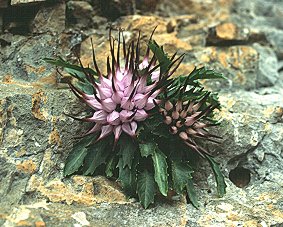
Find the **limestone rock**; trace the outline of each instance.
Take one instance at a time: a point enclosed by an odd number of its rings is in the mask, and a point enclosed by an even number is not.
[[[256,87],[257,76],[259,64],[259,58],[258,53],[254,47],[243,45],[244,46],[239,45],[237,46],[231,46],[223,48],[219,47],[210,47],[200,48],[192,54],[195,55],[190,59],[195,65],[199,65],[199,64],[207,66],[209,68],[213,68],[223,73],[227,80],[212,80],[204,81],[205,85],[214,89],[223,90],[223,89],[230,90],[236,90],[241,89],[248,90],[255,89]]]
[[[243,25],[243,24],[251,29],[256,29],[258,33],[263,33],[266,37],[268,42],[273,45],[274,50],[281,59],[283,55],[282,40],[282,30],[283,26],[282,21],[282,15],[283,11],[282,2],[274,0],[270,1],[259,0],[251,1],[243,1],[237,0],[232,8],[234,12],[231,16],[232,19]]]
[[[282,58],[283,56],[283,38],[283,33],[282,29],[278,30],[279,29],[267,29],[267,31],[265,32],[267,40],[268,40],[273,47],[275,52],[278,56],[280,58]]]
[[[156,31],[155,29],[155,34],[164,33],[166,33],[167,29],[167,23],[166,19],[161,17],[155,16],[148,16],[136,15],[132,16],[128,16],[124,17],[119,21],[118,26],[126,30],[135,31],[141,30],[144,34],[148,34],[150,35],[154,28],[157,26]]]
[[[259,55],[258,69],[257,78],[256,83],[257,81],[257,87],[264,87],[271,86],[275,85],[275,84],[279,78],[278,69],[277,58],[275,53],[271,48],[262,46],[256,43],[252,46],[258,51]]]
[[[35,3],[46,1],[47,0],[11,0],[11,5],[18,5],[22,4]]]
[[[12,1],[13,9],[23,10],[26,6],[31,11],[41,7],[34,19],[30,14],[29,20],[33,21],[32,34],[11,34],[12,29],[7,29],[0,36],[0,76],[1,82],[0,91],[0,226],[171,226],[279,226],[283,221],[282,206],[283,166],[282,148],[283,134],[283,84],[280,79],[282,75],[282,3],[276,0],[268,1],[261,0],[249,1],[238,0],[232,1],[219,0],[215,1],[205,0],[150,1],[157,10],[153,13],[146,15],[150,9],[145,5],[138,5],[149,1],[71,1],[66,4],[75,8],[73,16],[77,18],[68,31],[64,30],[67,14],[64,3],[60,2],[54,5],[53,1],[40,4],[31,4],[38,1]],[[177,202],[157,200],[156,205],[147,210],[142,209],[140,204],[133,199],[126,198],[118,184],[103,177],[75,176],[64,178],[62,173],[65,160],[75,141],[73,136],[82,134],[87,126],[66,117],[64,113],[83,113],[86,107],[80,103],[61,81],[53,66],[47,65],[42,58],[59,56],[73,60],[72,52],[76,49],[80,53],[83,64],[92,66],[91,45],[89,38],[93,39],[98,65],[105,72],[106,57],[109,53],[107,20],[100,20],[90,28],[79,24],[94,23],[96,15],[113,20],[112,25],[123,28],[126,42],[137,38],[137,31],[141,29],[141,44],[145,49],[147,40],[154,27],[158,25],[153,38],[170,54],[178,50],[180,54],[185,52],[186,56],[177,74],[189,74],[193,67],[204,65],[223,73],[229,80],[200,81],[210,90],[218,91],[222,109],[215,112],[215,116],[221,121],[222,125],[212,131],[223,137],[222,144],[214,146],[203,141],[220,165],[228,185],[227,194],[222,198],[218,198],[215,186],[215,181],[208,163],[201,161],[194,176],[201,207],[198,211],[190,204],[186,204],[183,197]],[[7,17],[7,11],[1,7],[5,1],[0,2],[0,13],[5,23],[18,21]],[[138,14],[126,17],[134,12]]]
[[[210,22],[214,23],[217,21],[222,21],[228,18],[230,13],[230,8],[233,2],[230,0],[226,1],[218,0],[214,1],[206,0],[202,1],[194,0],[179,0],[173,1],[167,0],[163,0],[158,2],[157,9],[162,12],[160,13],[165,16],[189,15],[196,14],[200,19],[205,18],[207,26]]]
[[[32,26],[31,24],[32,29],[31,29],[33,33],[44,33],[48,32],[56,34],[62,33],[64,31],[65,27],[66,10],[66,6],[64,1],[58,1],[58,3],[57,4],[47,5],[42,5],[40,9],[37,13],[33,21]]]
[[[66,7],[67,5],[67,7],[69,14],[68,13],[69,21],[73,21],[73,24],[78,24],[82,27],[86,28],[87,27],[91,27],[92,19],[92,18],[94,15],[94,11],[92,7],[88,2],[84,1],[68,1]]]
[[[87,224],[90,226],[167,226],[185,226],[187,218],[186,215],[186,209],[184,205],[179,203],[169,204],[160,204],[159,208],[155,208],[148,210],[144,210],[139,204],[112,204],[104,203],[91,207],[82,206],[78,205],[74,206],[58,203],[48,203],[44,201],[40,201],[36,203],[18,206],[13,210],[6,210],[0,211],[0,224],[6,227],[23,225],[50,226],[82,226]]]
[[[51,202],[64,202],[68,204],[79,204],[89,206],[94,205],[100,203],[118,203],[123,204],[127,203],[126,197],[115,183],[108,180],[103,177],[99,177],[91,178],[93,177],[76,176],[71,179],[64,182],[56,178],[47,182],[46,183],[46,179],[36,175],[33,175],[30,179],[28,183],[27,192],[37,193],[40,197],[47,198]]]
[[[282,122],[282,108],[283,104],[282,95],[282,89],[278,89],[277,93],[270,94],[267,89],[265,94],[257,94],[253,92],[237,92],[229,94],[220,95],[220,100],[223,106],[222,110],[220,111],[219,116],[222,120],[226,128],[223,132],[224,141],[223,142],[222,148],[220,148],[219,152],[223,151],[224,159],[227,160],[227,164],[232,166],[240,164],[254,172],[265,170],[266,171],[277,172],[278,167],[275,163],[279,163],[282,158],[277,155],[280,150],[280,145],[283,134],[281,120]],[[264,162],[273,157],[261,158],[262,152],[271,153],[275,156],[278,161],[273,160],[275,164],[266,169]],[[260,163],[255,163],[258,158]],[[226,156],[230,155],[234,156],[230,158]],[[269,146],[264,145],[266,142]],[[283,167],[279,167],[280,170]]]
[[[38,36],[33,37],[35,38],[30,38],[23,36],[2,36],[5,41],[6,45],[1,48],[2,55],[0,55],[0,59],[2,63],[7,65],[0,71],[0,79],[7,84],[16,84],[29,87],[34,86],[41,87],[39,86],[49,87],[56,86],[57,82],[57,76],[55,70],[49,65],[44,62],[43,58],[48,57],[55,56],[59,51],[64,57],[64,51],[58,49],[58,45],[62,36],[55,37],[50,34],[45,34]]]
[[[218,25],[214,27],[210,28],[208,36],[206,41],[206,45],[210,46],[211,45],[226,46],[233,45],[246,44],[248,41],[250,32],[248,28],[243,27],[239,27],[237,24],[229,22],[225,22]]]
[[[220,38],[221,39],[228,40],[235,39],[237,31],[237,30],[236,26],[232,23],[223,23],[225,24],[218,25],[216,28],[216,36]]]
[[[243,190],[229,184],[227,190],[227,199],[222,199],[216,198],[212,200],[208,197],[212,196],[204,190],[201,193],[203,204],[206,205],[198,210],[189,207],[188,209],[189,219],[186,226],[206,227],[215,226],[270,226],[283,222],[282,209],[282,190],[278,190],[281,187],[265,181],[263,184],[259,184],[255,186],[251,186]]]

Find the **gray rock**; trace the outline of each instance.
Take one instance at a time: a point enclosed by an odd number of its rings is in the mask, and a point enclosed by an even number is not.
[[[270,226],[278,223],[282,223],[282,217],[280,216],[282,213],[282,191],[280,186],[266,181],[266,182],[259,184],[255,184],[246,188],[242,189],[236,187],[228,182],[227,193],[224,198],[215,198],[211,199],[212,195],[203,190],[199,193],[201,197],[202,206],[198,211],[189,205],[187,213],[188,221],[186,226],[206,227],[215,226]]]
[[[256,89],[256,81],[258,69],[259,61],[259,55],[257,51],[252,47],[248,45],[236,45],[234,46],[221,47],[215,46],[198,48],[192,53],[193,57],[185,59],[189,63],[196,65],[205,65],[207,68],[215,70],[222,73],[228,80],[205,80],[204,84],[209,87],[215,91],[223,91],[252,90]]]
[[[275,85],[275,84],[279,78],[278,69],[277,58],[274,52],[271,48],[265,47],[256,43],[252,46],[258,51],[259,54],[258,71],[256,74],[257,75],[256,84],[257,87],[264,87],[271,86]]]
[[[265,34],[267,41],[273,46],[274,50],[279,58],[282,58],[283,54],[282,47],[282,29],[283,25],[282,21],[283,9],[282,2],[277,0],[267,1],[262,0],[250,1],[245,1],[237,0],[233,6],[234,13],[232,13],[232,18],[239,23],[244,25],[252,29],[256,29],[258,33],[262,33]]]
[[[224,140],[222,146],[216,149],[218,152],[222,152],[223,155],[222,160],[226,160],[224,165],[230,169],[230,170],[239,165],[249,169],[254,173],[257,173],[256,179],[265,177],[259,173],[263,170],[265,171],[276,172],[282,168],[275,165],[271,166],[267,164],[263,166],[264,158],[264,154],[270,154],[277,159],[279,163],[283,161],[280,155],[283,136],[282,131],[282,108],[283,104],[282,95],[283,90],[279,89],[276,93],[262,95],[251,92],[238,92],[222,96],[221,94],[220,98],[223,102],[223,108],[220,114],[223,118],[224,122],[222,130]]]
[[[20,83],[31,83],[33,82],[37,84],[43,83],[47,86],[52,86],[56,85],[56,75],[53,67],[53,72],[48,70],[52,67],[44,62],[43,58],[53,56],[60,51],[61,55],[63,51],[56,48],[61,37],[55,37],[49,34],[45,34],[40,36],[36,36],[32,38],[21,36],[8,36],[10,35],[3,36],[3,38],[7,44],[0,51],[4,54],[0,56],[1,63],[6,65],[0,73],[0,78],[5,81],[7,77],[16,80]],[[52,46],[48,45],[53,42]]]
[[[154,208],[150,210],[144,210],[137,204],[101,204],[94,207],[86,207],[78,205],[74,206],[70,206],[65,204],[40,202],[40,203],[21,206],[9,211],[10,210],[3,211],[2,214],[8,216],[7,220],[2,221],[4,227],[17,226],[17,220],[23,218],[20,214],[24,214],[26,224],[32,224],[36,223],[48,226],[75,226],[73,225],[82,226],[122,226],[167,226],[184,226],[185,220],[186,220],[185,207],[177,203],[173,204],[161,204],[158,208]]]
[[[282,30],[274,29],[268,29],[265,33],[267,39],[273,47],[275,52],[280,60],[281,59],[283,58],[283,32]]]
[[[34,33],[47,33],[59,34],[63,32],[65,28],[66,8],[65,2],[64,1],[60,1],[56,4],[46,5],[42,5],[40,9],[36,15],[32,23],[31,27],[31,31]]]
[[[73,94],[60,83],[53,67],[46,64],[41,58],[57,55],[65,56],[70,54],[73,47],[80,49],[80,44],[86,38],[81,34],[92,34],[101,60],[105,60],[105,50],[103,34],[107,33],[105,20],[99,30],[86,28],[82,33],[75,34],[72,30],[67,34],[63,33],[65,20],[64,4],[44,4],[33,21],[33,37],[5,34],[0,36],[1,47],[0,52],[1,71],[0,104],[0,226],[71,226],[75,225],[88,226],[269,226],[276,226],[283,222],[282,192],[283,182],[282,150],[283,132],[283,85],[279,78],[283,74],[280,58],[282,53],[281,34],[282,22],[280,18],[282,6],[280,1],[235,1],[231,18],[227,19],[229,4],[222,1],[189,1],[163,1],[158,3],[159,15],[179,15],[168,19],[156,17],[156,21],[164,22],[157,34],[172,35],[176,41],[191,42],[192,48],[188,53],[182,66],[190,68],[194,64],[204,64],[221,72],[228,77],[228,81],[216,80],[210,83],[204,82],[209,89],[218,90],[222,109],[216,115],[223,125],[212,130],[223,137],[223,144],[215,145],[204,142],[220,165],[227,183],[227,194],[222,198],[218,198],[214,177],[208,163],[202,160],[195,172],[196,186],[201,208],[197,210],[190,204],[186,204],[182,196],[179,202],[169,200],[164,201],[158,198],[156,205],[145,211],[137,201],[127,199],[117,184],[102,177],[90,177],[76,176],[64,178],[62,172],[65,160],[75,141],[74,136],[82,133],[88,126],[67,118],[63,112],[84,114],[85,106],[78,103]],[[69,4],[82,13],[74,14],[79,22],[72,24],[74,30],[80,30],[83,23],[92,23],[93,17],[89,7],[96,8],[95,2],[70,1]],[[132,2],[125,6],[123,1],[112,1],[104,16],[111,19],[131,13]],[[214,28],[220,41],[207,46],[207,34],[211,32],[210,28]],[[238,32],[230,34],[226,32],[227,22],[230,27],[236,26]],[[133,28],[143,28],[145,18],[141,17]],[[131,24],[133,19],[124,18],[124,24]],[[168,34],[168,20],[174,25]],[[179,16],[181,11],[194,14]],[[89,58],[85,57],[84,62],[91,61],[91,53]],[[87,49],[87,41],[81,49]],[[90,13],[91,17],[81,15]],[[112,14],[117,9],[119,14]],[[223,40],[229,41],[223,45]],[[150,23],[145,29],[149,30]]]
[[[92,27],[92,17],[94,16],[95,12],[93,8],[88,2],[84,1],[68,1],[66,6],[67,6],[68,15],[69,21],[69,23],[75,24],[83,28]]]

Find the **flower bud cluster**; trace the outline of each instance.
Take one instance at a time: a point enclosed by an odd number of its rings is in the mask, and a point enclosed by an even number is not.
[[[202,155],[203,152],[207,153],[207,151],[196,143],[195,140],[197,138],[205,139],[217,143],[219,142],[213,138],[221,138],[220,136],[213,135],[206,130],[207,127],[214,126],[214,124],[205,123],[202,121],[204,117],[208,116],[213,110],[215,106],[210,105],[205,108],[201,109],[205,102],[208,96],[208,94],[200,101],[190,101],[184,102],[181,100],[179,100],[174,103],[169,100],[165,101],[163,108],[159,108],[159,111],[162,115],[164,119],[164,123],[169,126],[169,130],[171,134],[179,136],[184,142],[188,146]]]

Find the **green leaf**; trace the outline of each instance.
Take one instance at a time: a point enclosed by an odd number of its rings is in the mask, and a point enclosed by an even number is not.
[[[146,142],[148,143],[139,144],[140,152],[142,157],[148,157],[148,156],[153,154],[157,146],[156,143],[152,142]]]
[[[85,82],[87,79],[84,73],[84,72],[69,68],[64,68],[65,71],[69,74],[77,79],[82,82]]]
[[[88,82],[84,82],[78,81],[76,82],[75,82],[74,86],[83,92],[90,95],[94,93],[93,86]]]
[[[184,191],[183,190],[188,183],[189,179],[193,179],[191,175],[193,172],[191,168],[188,163],[186,163],[179,161],[173,161],[172,164],[172,177],[174,188],[175,191],[179,194],[180,194]]]
[[[119,171],[119,175],[118,180],[121,181],[122,185],[123,188],[126,193],[126,194],[130,195],[130,196],[135,194],[136,188],[136,165],[134,165],[130,168],[123,163],[124,162],[122,158],[120,158],[117,167],[118,165]],[[123,167],[124,166],[126,167]]]
[[[194,207],[199,208],[199,205],[195,189],[194,188],[193,181],[192,179],[188,179],[187,186],[186,184],[187,194],[191,202]]]
[[[147,119],[144,123],[149,130],[153,130],[158,126],[163,123],[162,121],[162,117],[159,113],[158,115],[156,115],[153,117]]]
[[[155,185],[154,178],[152,174],[146,170],[145,171],[139,174],[138,173],[137,182],[137,192],[139,199],[141,203],[145,209],[148,208],[149,205],[154,202],[155,190]]]
[[[167,167],[166,157],[164,153],[162,152],[156,147],[156,149],[153,155],[152,154],[152,158],[154,166],[155,174],[154,172],[154,177],[157,184],[162,195],[167,196],[168,188],[168,175],[167,171],[168,165]]]
[[[218,164],[215,161],[211,156],[207,155],[205,155],[205,156],[209,162],[214,173],[217,184],[217,189],[219,197],[223,197],[224,196],[226,192],[226,188],[227,186],[225,182],[224,178]]]
[[[75,87],[87,94],[93,94],[94,90],[93,91],[93,87],[87,76],[85,75],[86,73],[91,75],[91,76],[97,76],[97,73],[93,70],[90,68],[83,68],[80,66],[68,63],[68,62],[63,59],[59,57],[58,59],[45,58],[44,60],[48,63],[58,66],[63,67],[65,71],[78,80],[74,84]],[[97,79],[94,77],[94,81],[95,80]]]
[[[116,166],[116,162],[118,161],[115,160],[115,156],[113,156],[107,163],[105,171],[106,176],[108,177],[112,177],[113,175],[113,170],[114,170]]]
[[[171,138],[172,136],[172,134],[170,132],[168,125],[167,125],[163,123],[159,125],[151,131],[152,134],[157,136],[159,137],[163,137],[163,139],[166,139],[164,140]]]
[[[87,157],[86,155],[83,171],[84,175],[89,175],[94,173],[97,167],[98,167],[102,164],[106,163],[106,161],[111,151],[111,147],[107,138],[109,137],[106,138],[93,145],[88,148],[89,150]]]
[[[196,68],[190,73],[189,77],[191,81],[197,80],[200,79],[226,79],[222,74],[217,72],[213,70],[209,70],[204,67],[197,69]]]
[[[168,69],[168,67],[171,63],[171,62],[169,58],[162,48],[153,40],[151,40],[148,45],[151,50],[155,55],[160,65],[160,72],[161,74],[165,73]]]
[[[84,159],[86,156],[88,151],[87,150],[86,146],[90,144],[94,138],[93,135],[81,139],[78,143],[77,142],[74,146],[72,151],[69,155],[66,161],[64,168],[64,176],[67,176],[72,174],[78,170],[83,164]]]
[[[135,142],[128,136],[124,136],[120,138],[119,142],[120,150],[118,154],[121,155],[121,156],[123,160],[123,168],[127,166],[131,169],[132,163],[132,161],[135,155],[136,149],[137,151],[137,146]]]
[[[217,109],[220,109],[221,107],[218,97],[219,96],[215,93],[211,93],[208,98],[207,101],[208,103],[214,105],[212,106],[217,106]]]
[[[80,76],[84,78],[86,76],[82,74],[79,73],[83,72],[83,70],[80,66],[72,64],[69,63],[62,58],[60,57],[57,58],[59,59],[48,58],[44,58],[43,60],[48,63],[54,65],[61,67],[62,67],[69,73],[75,77],[75,75],[76,73],[79,78]],[[97,75],[97,74],[93,69],[89,68],[85,68],[84,70],[92,75]]]

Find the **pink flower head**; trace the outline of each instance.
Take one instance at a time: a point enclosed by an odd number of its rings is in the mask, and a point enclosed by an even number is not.
[[[158,64],[155,55],[150,59],[149,54],[150,48],[148,46],[145,56],[141,60],[140,53],[140,33],[136,44],[133,40],[127,48],[126,46],[123,33],[119,31],[117,46],[117,50],[114,50],[115,41],[111,36],[111,29],[110,32],[110,50],[111,58],[107,57],[107,75],[102,75],[98,67],[93,49],[93,61],[98,77],[97,81],[83,69],[87,78],[93,85],[94,95],[88,95],[79,90],[72,85],[71,88],[73,92],[94,110],[93,117],[81,119],[83,120],[96,123],[91,130],[89,130],[87,134],[100,132],[99,140],[113,133],[116,143],[123,132],[133,137],[135,137],[139,122],[141,122],[147,119],[151,110],[160,102],[157,98],[162,90],[162,85],[173,72],[167,71],[161,75],[160,68]],[[151,40],[154,31],[149,39]],[[120,54],[123,56],[122,62]],[[122,33],[122,42],[121,38]]]
[[[135,137],[139,123],[146,120],[150,116],[149,112],[162,101],[157,99],[159,94],[166,89],[167,80],[177,69],[183,58],[183,55],[171,63],[166,72],[161,73],[161,69],[154,54],[152,58],[149,57],[150,50],[149,45],[143,58],[140,57],[140,33],[136,44],[133,40],[127,48],[124,38],[123,33],[119,31],[119,35],[117,45],[117,50],[114,50],[115,40],[112,38],[110,29],[109,37],[111,58],[107,57],[107,75],[102,75],[96,62],[94,50],[92,42],[93,56],[93,63],[98,76],[96,80],[89,74],[80,61],[80,64],[87,79],[93,86],[94,94],[86,94],[71,84],[70,85],[73,92],[90,107],[94,110],[93,117],[79,119],[84,121],[91,122],[95,124],[85,135],[100,132],[98,140],[102,139],[107,136],[114,133],[115,143],[119,140],[121,134],[125,133],[132,137]],[[177,62],[179,63],[169,72],[170,68]],[[120,53],[123,57],[123,61],[121,61]],[[150,37],[151,39],[155,29],[154,29]],[[122,42],[120,39],[122,33]]]

